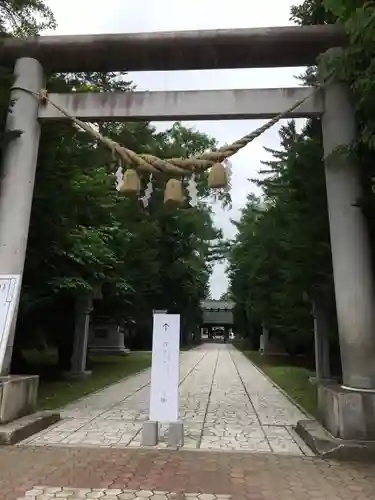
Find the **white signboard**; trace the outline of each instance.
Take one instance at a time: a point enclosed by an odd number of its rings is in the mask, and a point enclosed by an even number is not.
[[[150,401],[150,420],[162,422],[176,422],[179,418],[179,360],[180,338],[180,315],[160,313],[155,312],[153,318],[153,337],[151,378]]]
[[[2,372],[6,349],[16,308],[21,285],[21,275],[0,275],[0,373]]]

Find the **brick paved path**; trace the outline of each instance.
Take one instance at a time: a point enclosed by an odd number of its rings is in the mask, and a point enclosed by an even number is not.
[[[219,499],[248,500],[373,500],[375,496],[375,475],[374,465],[327,462],[314,457],[300,457],[267,453],[257,453],[154,450],[102,448],[36,447],[23,446],[19,447],[0,448],[0,500],[49,500],[56,498],[63,500],[78,500],[84,498],[97,498],[115,500],[150,497],[155,492],[153,500],[160,500],[169,498],[209,500]],[[166,492],[178,494],[166,496]]]
[[[180,416],[185,425],[185,449],[240,450],[285,453],[297,455],[312,455],[294,432],[292,427],[305,416],[282,394],[239,352],[230,345],[206,344],[199,348],[181,354]],[[24,444],[126,447],[139,447],[142,422],[148,417],[149,387],[150,370],[148,370],[68,406],[62,411],[63,421],[24,442]],[[164,436],[158,447],[166,447],[166,441]],[[162,435],[166,432],[163,426]]]

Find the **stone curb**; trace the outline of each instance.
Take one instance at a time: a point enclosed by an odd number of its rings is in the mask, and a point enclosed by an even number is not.
[[[42,411],[25,416],[14,421],[0,426],[0,445],[13,445],[47,428],[60,420],[60,412]]]
[[[320,457],[324,459],[332,459],[340,461],[357,461],[375,463],[375,442],[367,441],[346,441],[333,437],[318,421],[302,420],[297,423],[296,432],[305,443]]]

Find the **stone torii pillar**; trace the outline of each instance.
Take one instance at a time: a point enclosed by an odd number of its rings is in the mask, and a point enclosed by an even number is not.
[[[322,124],[328,206],[334,280],[343,376],[343,386],[337,388],[321,385],[319,389],[319,399],[323,422],[334,435],[346,439],[375,439],[375,298],[374,279],[369,237],[364,216],[357,203],[362,195],[360,176],[360,167],[355,159],[342,152],[335,152],[338,148],[351,145],[356,137],[354,111],[347,86],[339,81],[328,80],[327,59],[342,52],[336,48],[325,52],[320,65],[320,76],[325,84],[324,91],[325,110],[322,117]]]
[[[9,375],[10,371],[17,316],[29,229],[40,133],[40,125],[38,119],[38,99],[31,94],[18,89],[18,86],[38,93],[44,86],[43,70],[39,62],[31,58],[20,58],[16,62],[14,70],[15,81],[11,96],[14,105],[7,116],[6,131],[16,131],[21,134],[9,142],[5,149],[3,158],[0,200],[0,400],[0,425],[32,412],[36,408],[39,376],[35,375],[31,376]],[[59,419],[59,414],[54,414],[49,417],[41,413],[29,418],[36,423],[39,430],[44,429]],[[20,429],[25,426],[21,422]]]
[[[16,61],[14,72],[15,77],[14,88],[11,93],[11,100],[15,102],[8,114],[6,127],[6,131],[19,131],[21,135],[8,143],[3,157],[0,202],[0,278],[3,282],[10,281],[9,294],[0,305],[1,310],[0,351],[0,375],[8,374],[10,368],[19,299],[25,259],[28,236],[40,134],[40,125],[38,119],[38,99],[29,93],[17,89],[17,87],[25,88],[38,93],[44,86],[44,80],[43,69],[37,60],[30,58],[21,58]]]

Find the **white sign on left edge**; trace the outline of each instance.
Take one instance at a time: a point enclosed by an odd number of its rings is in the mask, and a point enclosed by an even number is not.
[[[180,315],[160,313],[155,312],[153,322],[153,335],[152,358],[149,419],[153,421],[164,422],[176,422],[179,418],[179,360],[180,338]]]
[[[21,275],[0,275],[0,373],[2,372],[6,349],[16,308],[21,286],[22,279]]]

